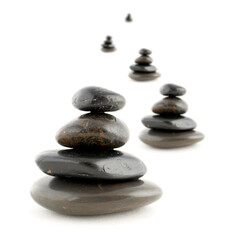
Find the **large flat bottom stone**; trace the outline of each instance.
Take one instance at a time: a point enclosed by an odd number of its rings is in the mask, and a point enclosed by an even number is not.
[[[129,75],[130,78],[137,81],[147,81],[154,80],[160,77],[161,76],[160,74],[156,72],[152,73],[140,73],[130,72]]]
[[[76,180],[64,179],[48,177],[44,177],[35,182],[31,189],[31,196],[40,205],[48,209],[62,214],[71,215],[97,215],[114,213],[126,211],[145,206],[157,200],[161,197],[162,193],[161,189],[155,184],[145,181],[139,180],[117,183],[104,183],[98,184]]]
[[[204,135],[202,133],[195,131],[172,132],[162,131],[160,130],[146,129],[141,132],[139,137],[141,141],[151,146],[158,148],[175,148],[188,146],[196,143],[204,139]]]

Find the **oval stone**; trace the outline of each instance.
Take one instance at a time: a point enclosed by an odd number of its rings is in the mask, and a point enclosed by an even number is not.
[[[62,214],[79,216],[90,215],[97,215],[114,213],[132,210],[149,204],[157,200],[161,197],[162,193],[161,189],[156,185],[145,181],[139,180],[114,183],[96,183],[84,182],[79,180],[44,177],[35,182],[31,189],[31,196],[40,205],[48,209]]]
[[[136,81],[149,81],[154,80],[160,77],[161,76],[160,74],[156,72],[152,73],[144,73],[130,72],[129,75],[130,78]]]
[[[101,180],[108,181],[130,180],[134,179],[138,179],[146,173],[146,168],[143,162],[138,159],[130,154],[118,151],[111,150],[107,151],[78,151],[69,149],[67,150],[58,150],[46,151],[39,154],[36,158],[36,163],[41,170],[45,173],[52,176],[63,177],[68,177],[86,179],[101,181]]]
[[[151,50],[145,49],[141,49],[139,52],[139,54],[147,56],[147,55],[151,55],[152,51],[151,53]]]
[[[181,96],[185,94],[186,93],[186,89],[182,87],[175,84],[166,84],[160,89],[160,93],[167,96]]]
[[[189,146],[194,144],[204,139],[204,135],[202,133],[195,131],[172,132],[163,131],[151,129],[146,129],[141,132],[141,133],[139,137],[142,142],[153,147],[160,148],[175,148]]]
[[[147,56],[142,56],[138,57],[135,61],[135,63],[142,65],[150,65],[152,62],[153,61],[151,57]]]
[[[72,121],[68,124],[60,129],[56,135],[56,139],[59,144],[66,147],[77,148],[104,148],[111,149],[120,147],[124,145],[128,141],[129,137],[129,131],[125,123],[113,116],[109,114],[99,113],[90,113],[81,116],[75,120]]]
[[[73,106],[80,110],[86,111],[97,112],[103,112],[116,111],[124,107],[125,103],[125,98],[121,95],[117,93],[103,88],[97,87],[87,87],[78,91],[73,97],[72,102]]]
[[[191,130],[195,128],[196,126],[196,122],[191,119],[187,117],[179,116],[167,116],[155,115],[153,116],[149,116],[145,117],[142,119],[142,123],[148,128],[158,129],[165,130],[180,131]]]
[[[157,68],[156,67],[151,65],[147,66],[141,65],[133,65],[129,67],[131,68],[130,69],[134,71],[134,72],[145,73],[153,73],[157,71]]]
[[[183,114],[188,110],[188,106],[187,103],[182,100],[182,99],[174,97],[167,97],[158,102],[152,107],[152,111],[155,113],[160,114],[172,114],[176,115]]]

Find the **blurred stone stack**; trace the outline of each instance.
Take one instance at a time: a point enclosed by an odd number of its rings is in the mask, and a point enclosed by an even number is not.
[[[182,114],[186,113],[188,109],[187,104],[183,100],[178,97],[183,95],[186,93],[186,89],[180,86],[173,84],[166,84],[161,88],[160,92],[167,97],[158,102],[153,106],[152,111],[158,115],[148,116],[143,118],[142,123],[151,130],[144,130],[140,135],[140,139],[145,143],[151,146],[159,148],[171,148],[188,146],[200,141],[204,138],[203,134],[193,130],[197,127],[195,121],[187,117],[182,116]]]
[[[146,81],[153,80],[161,76],[159,75],[161,74],[157,73],[157,68],[151,64],[153,60],[152,59],[149,55],[151,55],[152,52],[150,50],[146,49],[142,49],[138,52],[140,53],[140,57],[138,57],[135,61],[136,64],[135,65],[131,65],[130,68],[133,72],[130,72],[129,77],[137,81]]]

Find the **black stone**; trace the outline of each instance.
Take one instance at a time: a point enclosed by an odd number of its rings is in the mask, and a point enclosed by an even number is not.
[[[137,65],[134,65],[130,66],[130,69],[134,71],[134,72],[145,73],[152,73],[157,71],[155,70],[157,70],[155,66],[149,65],[150,66]]]
[[[80,110],[86,111],[97,112],[105,112],[116,111],[124,107],[125,103],[125,98],[121,95],[117,93],[103,88],[97,87],[85,87],[78,91],[73,97],[72,102],[73,106]]]
[[[196,127],[196,122],[191,119],[186,117],[180,116],[167,116],[156,115],[152,116],[149,116],[145,117],[142,119],[142,123],[148,128],[165,130],[178,131],[192,130],[193,129]]]
[[[147,56],[151,54],[152,53],[151,50],[146,49],[142,49],[138,52],[142,55]]]
[[[168,96],[181,96],[185,94],[186,93],[186,89],[182,87],[175,84],[165,84],[160,90],[161,94]]]
[[[109,181],[130,180],[134,179],[138,179],[146,173],[146,168],[142,161],[131,155],[130,154],[112,150],[106,151],[94,151],[78,150],[80,151],[72,150],[55,150],[51,151],[46,151],[38,155],[36,159],[36,162],[39,168],[45,173],[52,176],[63,177],[69,177],[93,180],[102,181],[102,180]]]
[[[71,122],[60,129],[56,135],[56,139],[59,144],[63,146],[74,148],[92,148],[111,149],[120,147],[124,145],[128,141],[129,135],[129,131],[125,123],[113,116],[109,114],[101,113],[89,113],[81,116],[75,120],[71,121]]]
[[[37,203],[46,208],[59,213],[63,214],[80,216],[85,215],[96,215],[120,212],[131,210],[147,205],[157,200],[161,197],[162,193],[161,189],[156,185],[146,181],[138,180],[121,182],[105,183],[101,183],[83,182],[82,180],[70,179],[54,178],[47,176],[40,179],[31,187],[31,196]]]

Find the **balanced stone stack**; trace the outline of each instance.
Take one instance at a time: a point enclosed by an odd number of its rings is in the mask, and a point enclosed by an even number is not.
[[[161,148],[171,148],[188,146],[200,141],[205,137],[202,133],[192,130],[196,128],[196,123],[191,119],[187,117],[182,116],[182,114],[186,113],[188,109],[187,104],[183,100],[177,97],[184,95],[186,92],[185,88],[174,84],[166,84],[161,88],[160,92],[167,97],[158,102],[152,107],[152,111],[158,115],[148,116],[143,118],[142,123],[151,130],[145,130],[139,135],[140,140],[149,145],[154,147]]]
[[[136,63],[135,65],[131,65],[130,68],[133,72],[130,72],[129,77],[137,81],[144,81],[153,80],[161,76],[159,75],[161,74],[157,73],[157,69],[155,66],[151,65],[152,61],[152,58],[149,56],[152,52],[150,50],[146,49],[141,49],[139,52],[141,56],[136,59],[135,62]]]
[[[131,14],[128,14],[125,20],[127,21],[125,22],[132,22],[132,19]]]
[[[46,177],[39,180],[34,184],[31,190],[31,194],[34,200],[42,206],[46,208],[63,214],[76,215],[97,215],[125,211],[137,208],[149,204],[161,197],[161,189],[154,184],[144,181],[138,179],[146,173],[146,168],[142,161],[131,155],[120,151],[112,150],[124,145],[127,141],[129,137],[129,132],[127,127],[123,122],[112,115],[104,112],[116,111],[124,107],[125,103],[124,97],[114,92],[98,87],[86,87],[77,92],[73,97],[72,103],[77,109],[90,112],[79,117],[60,129],[56,136],[57,142],[63,146],[71,148],[72,149],[46,151],[38,155],[36,159],[36,163],[41,170],[52,177]]]
[[[116,49],[112,42],[112,38],[111,36],[107,36],[106,39],[102,45],[102,51],[105,52],[112,52],[116,50]]]

